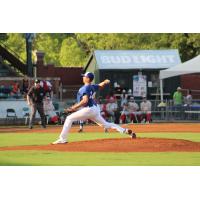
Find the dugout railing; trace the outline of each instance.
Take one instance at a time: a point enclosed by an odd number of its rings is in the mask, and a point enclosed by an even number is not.
[[[162,103],[158,100],[150,100],[152,104],[152,111],[151,109],[152,117],[152,123],[161,122],[178,122],[182,121],[187,122],[199,122],[200,120],[200,100],[193,100],[192,104],[189,106],[183,105],[178,107],[174,106],[173,101],[174,100],[166,100],[164,103],[166,104],[159,104]],[[26,103],[27,102],[22,99],[18,99],[14,100],[4,100],[0,100],[1,105],[0,112],[0,124],[5,124],[6,113],[6,109],[11,107],[12,109],[11,105],[15,106],[16,107],[12,107],[16,110],[17,117],[17,121],[16,119],[15,122],[10,121],[10,123],[20,124],[24,124],[25,119],[23,119],[22,112],[23,109],[26,105],[27,107]],[[56,113],[59,115],[63,114],[64,109],[70,106],[75,103],[75,99],[70,99],[63,101],[58,101],[60,100],[54,98],[53,103],[56,109]],[[120,100],[117,101],[119,109],[117,110],[121,113],[122,109],[121,107],[120,109],[121,102]],[[141,100],[136,100],[135,102],[140,106]],[[103,99],[103,103],[107,102]],[[127,123],[131,123],[128,120]],[[10,105],[9,105],[8,103],[10,102]]]
[[[178,107],[174,105],[173,100],[165,100],[163,105],[160,100],[148,100],[151,102],[152,106],[151,112],[152,116],[152,122],[174,122],[183,121],[188,122],[192,121],[197,122],[200,120],[200,99],[195,99],[197,100],[193,100],[192,104],[190,106],[186,106],[184,103],[183,105]],[[61,103],[60,110],[64,109],[62,108],[71,106],[75,101],[76,100],[72,99]],[[118,108],[118,112],[122,112],[121,104],[121,100],[117,100]],[[135,101],[138,105],[140,107],[141,100],[135,100]],[[102,103],[106,103],[106,99],[102,99]]]
[[[200,99],[195,99],[197,100],[193,100],[192,104],[188,106],[188,105],[183,104],[182,106],[175,106],[173,102],[173,100],[165,100],[163,105],[160,100],[148,100],[151,102],[152,106],[151,112],[152,116],[152,122],[166,122],[185,121],[199,121],[200,119]],[[138,105],[140,107],[141,100],[135,100],[135,101]],[[117,100],[118,106],[119,108],[121,105],[121,101],[119,100]],[[122,108],[118,110],[122,112]],[[103,100],[103,102],[106,102],[106,100]]]

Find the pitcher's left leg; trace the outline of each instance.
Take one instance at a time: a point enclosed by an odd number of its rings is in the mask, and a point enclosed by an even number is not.
[[[93,116],[93,111],[89,107],[85,107],[87,108],[84,108],[73,113],[67,117],[63,126],[63,128],[61,132],[58,140],[53,143],[53,144],[66,143],[68,139],[68,137],[69,131],[72,125],[72,124],[74,121],[85,120],[89,118],[91,117],[89,116]]]

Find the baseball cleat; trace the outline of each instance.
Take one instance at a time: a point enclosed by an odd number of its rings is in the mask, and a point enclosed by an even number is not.
[[[59,139],[52,143],[53,145],[58,144],[66,144],[67,142],[68,141],[61,139]]]
[[[81,133],[83,132],[83,129],[79,129],[78,132]]]
[[[133,131],[131,134],[131,139],[136,139],[136,135]]]
[[[126,134],[130,135],[132,139],[135,139],[136,138],[136,134],[130,129],[126,129],[125,132]]]

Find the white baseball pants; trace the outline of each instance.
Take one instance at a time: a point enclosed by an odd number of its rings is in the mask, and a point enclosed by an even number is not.
[[[124,133],[125,131],[125,129],[113,123],[110,123],[106,121],[105,120],[101,115],[100,113],[100,109],[98,105],[97,106],[87,107],[85,107],[73,113],[66,118],[63,128],[59,137],[60,139],[67,140],[68,138],[68,134],[73,122],[76,121],[82,120],[86,120],[89,119],[93,121],[100,126],[101,126],[107,129],[109,128],[114,129],[121,133]]]

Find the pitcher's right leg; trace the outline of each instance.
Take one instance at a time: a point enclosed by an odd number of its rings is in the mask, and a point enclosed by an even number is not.
[[[107,122],[108,121],[105,121],[103,117],[99,114],[97,114],[94,118],[90,119],[92,120],[100,126],[103,126],[105,128],[109,128],[114,129],[121,133],[125,133],[131,136],[132,140],[134,138],[136,138],[136,134],[131,130],[129,129],[123,128],[120,126],[116,124]]]

